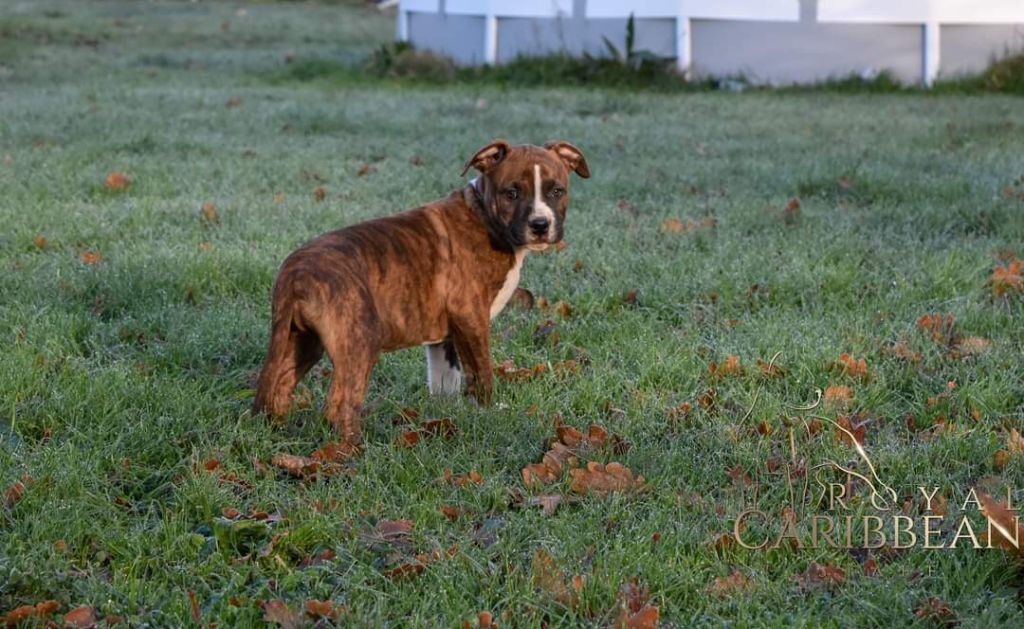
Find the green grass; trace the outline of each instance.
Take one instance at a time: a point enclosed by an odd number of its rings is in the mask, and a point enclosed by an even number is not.
[[[393,33],[391,19],[354,6],[246,5],[207,3],[6,3],[0,10],[0,448],[0,488],[27,473],[34,478],[20,502],[0,512],[0,611],[50,598],[156,627],[189,624],[191,590],[205,622],[245,626],[263,617],[252,601],[280,598],[296,609],[308,598],[331,599],[348,608],[340,624],[454,626],[490,609],[509,626],[607,625],[620,583],[635,577],[647,585],[666,625],[906,625],[920,600],[937,595],[970,625],[1021,625],[1020,570],[1000,551],[913,549],[864,577],[854,555],[843,550],[714,551],[706,544],[750,504],[778,513],[790,495],[784,473],[767,471],[768,458],[791,455],[786,426],[828,384],[852,385],[855,411],[872,416],[865,445],[886,482],[908,497],[917,485],[940,485],[951,503],[978,482],[1024,487],[1022,459],[998,471],[991,460],[1006,439],[996,429],[1024,426],[1024,299],[993,299],[985,284],[999,254],[1024,255],[1024,201],[1001,192],[1024,175],[1021,100],[997,95],[774,93],[663,93],[454,84],[444,87],[368,79],[341,85],[279,81],[289,55],[357,64]],[[290,250],[319,232],[415,206],[457,188],[464,159],[494,136],[534,142],[563,137],[584,149],[595,177],[575,182],[564,253],[529,256],[522,283],[535,293],[572,304],[573,316],[557,319],[558,345],[533,340],[545,312],[507,311],[494,322],[493,357],[528,365],[586,354],[590,361],[576,376],[497,384],[493,409],[426,395],[424,356],[416,349],[384,356],[369,394],[365,451],[348,474],[306,484],[253,466],[280,452],[307,453],[331,437],[317,409],[299,410],[277,428],[249,415],[251,381],[266,349],[270,287],[277,267]],[[647,493],[564,504],[553,517],[510,507],[510,490],[524,492],[519,469],[541,459],[556,415],[578,428],[597,422],[633,443],[626,455],[608,455],[648,478]],[[213,534],[223,509],[281,511],[273,553],[248,558]],[[951,360],[914,325],[927,312],[953,312],[960,335],[990,338],[989,350],[970,360]],[[587,576],[580,604],[570,610],[533,585],[532,556],[546,549],[566,573]],[[459,435],[399,449],[393,419],[404,406],[456,421]],[[456,545],[457,554],[404,581],[382,575],[401,555]],[[795,438],[799,458],[856,462],[854,453],[829,432]],[[369,544],[364,534],[381,518],[416,521],[409,549]],[[839,587],[802,592],[793,578],[813,561],[838,565],[849,575]],[[671,422],[666,410],[716,388],[719,410]],[[736,568],[751,578],[751,589],[721,599],[704,593],[710,582]],[[873,378],[854,382],[829,367],[843,351],[866,359]],[[924,429],[945,413],[962,428],[929,439],[904,427],[907,413]],[[665,219],[697,220],[708,215],[719,225],[690,234],[663,234]],[[707,364],[740,356],[748,375],[712,381]],[[484,483],[461,488],[432,482],[447,470],[482,473]],[[778,353],[787,377],[761,383],[754,362]],[[904,339],[924,358],[911,366],[885,354],[886,345]],[[211,457],[246,483],[221,483],[201,465]],[[126,193],[108,192],[102,182],[114,170],[134,179]],[[725,471],[738,465],[752,475],[754,486],[736,490]],[[795,195],[803,201],[799,218],[786,222],[781,208]],[[303,569],[301,559],[327,548],[337,557]],[[220,224],[203,223],[200,207],[216,203]],[[307,381],[319,405],[326,380],[317,374]],[[928,407],[951,379],[958,384],[949,399]],[[449,522],[438,509],[457,504],[465,515]],[[79,261],[87,249],[103,255],[98,266]],[[753,431],[763,421],[775,429],[767,438]],[[548,491],[569,494],[568,479]]]

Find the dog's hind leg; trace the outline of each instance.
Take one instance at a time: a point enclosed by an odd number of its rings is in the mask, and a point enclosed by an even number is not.
[[[427,373],[428,387],[431,394],[448,394],[460,392],[462,385],[462,374],[460,361],[453,340],[449,338],[440,343],[425,346],[427,358]]]
[[[298,330],[290,319],[275,322],[271,334],[270,346],[267,360],[260,374],[253,410],[258,413],[265,411],[272,416],[278,417],[287,414],[291,404],[293,392],[297,384],[322,356],[323,348],[315,332]]]
[[[355,340],[349,338],[348,342],[335,342],[327,344],[327,350],[334,366],[331,384],[326,403],[325,413],[335,432],[351,445],[359,445],[362,441],[361,418],[363,402],[369,385],[370,376],[378,358],[379,350],[376,346],[361,339]]]
[[[339,300],[339,304],[332,309],[332,316],[321,318],[320,338],[333,364],[334,370],[326,403],[325,414],[337,434],[351,445],[358,445],[362,442],[361,418],[363,402],[368,388],[371,374],[381,352],[381,331],[379,321],[369,294],[354,291]]]

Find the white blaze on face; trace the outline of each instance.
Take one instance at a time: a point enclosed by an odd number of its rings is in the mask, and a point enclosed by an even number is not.
[[[553,210],[546,203],[543,198],[541,174],[539,164],[534,164],[534,192],[533,207],[527,221],[537,218],[546,218],[549,222],[549,231],[554,229],[555,221],[555,216]]]

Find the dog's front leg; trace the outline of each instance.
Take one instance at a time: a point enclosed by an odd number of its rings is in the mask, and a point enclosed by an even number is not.
[[[426,345],[427,363],[427,375],[428,387],[431,394],[447,394],[458,393],[462,386],[462,374],[461,365],[454,342],[450,337],[439,343]]]
[[[464,368],[467,394],[471,395],[483,406],[489,405],[491,401],[493,382],[493,370],[489,346],[490,324],[489,318],[475,318],[456,322],[452,337],[460,360]]]

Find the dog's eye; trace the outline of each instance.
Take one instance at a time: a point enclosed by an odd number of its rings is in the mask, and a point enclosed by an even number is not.
[[[507,188],[503,193],[506,198],[511,201],[514,201],[518,199],[519,193],[518,189],[514,188]]]
[[[548,193],[549,198],[559,198],[565,194],[565,189],[560,187],[553,187]]]

